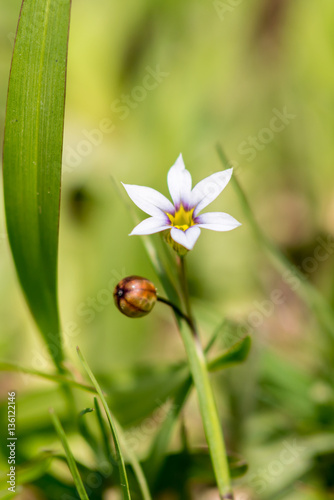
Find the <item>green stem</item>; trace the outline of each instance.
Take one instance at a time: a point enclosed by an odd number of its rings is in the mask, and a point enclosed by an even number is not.
[[[177,306],[167,299],[159,296],[157,296],[157,301],[158,301],[167,305],[171,307],[178,316],[186,321],[190,328],[192,328],[192,323],[189,317],[182,312],[180,308],[177,307]]]
[[[180,258],[180,270],[181,282],[187,315],[190,320],[190,328],[179,327],[187,355],[190,369],[197,392],[204,429],[209,449],[218,488],[221,499],[233,499],[233,495],[227,456],[221,425],[210,381],[206,360],[201,345],[190,305],[184,257]]]
[[[190,327],[192,330],[194,335],[199,341],[199,337],[196,324],[194,318],[190,302],[189,295],[188,283],[186,273],[186,265],[185,256],[180,256],[180,275],[181,285],[183,293],[184,304],[186,309],[187,316],[190,321]]]

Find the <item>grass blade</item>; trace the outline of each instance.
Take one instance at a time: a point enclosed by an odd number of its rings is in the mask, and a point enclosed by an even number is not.
[[[119,467],[120,478],[120,482],[124,499],[131,499],[128,480],[126,471],[125,464],[120,445],[119,436],[118,438],[119,430],[115,427],[121,428],[116,424],[115,419],[111,414],[110,410],[100,387],[96,379],[79,348],[77,346],[77,351],[81,362],[90,379],[95,387],[97,391],[105,411],[111,431],[113,439],[115,445],[116,455],[116,461]],[[151,497],[144,497],[145,499]],[[141,469],[138,463],[139,468]]]
[[[58,383],[71,386],[91,393],[96,393],[96,389],[94,387],[69,379],[63,375],[56,374],[52,374],[41,372],[36,370],[23,367],[20,366],[15,363],[0,361],[0,371],[12,372],[16,372],[33,376],[39,377]]]
[[[152,445],[149,456],[145,463],[145,468],[150,484],[154,486],[157,478],[167,454],[168,445],[173,429],[180,414],[187,400],[193,385],[192,378],[189,376],[180,387],[175,396],[173,401],[173,405],[155,438]],[[250,337],[245,337],[231,347],[225,350],[212,360],[208,362],[208,369],[210,372],[220,370],[228,367],[234,364],[241,363],[246,359],[250,349],[251,343]],[[209,351],[217,336],[226,322],[225,319],[214,333],[205,350],[206,354]]]
[[[85,489],[76,464],[75,460],[71,451],[64,431],[59,419],[52,409],[50,409],[50,413],[53,423],[63,447],[67,458],[68,465],[72,475],[78,493],[81,500],[88,500],[88,496]]]
[[[94,452],[98,449],[98,446],[95,438],[91,431],[86,423],[85,415],[94,411],[94,409],[92,408],[84,408],[79,414],[77,418],[77,423],[79,432]]]
[[[12,253],[20,283],[32,314],[49,348],[51,356],[59,369],[63,358],[60,335],[57,294],[57,264],[59,211],[66,69],[69,24],[71,0],[23,0],[13,56],[9,84],[3,154],[4,197],[8,235]],[[53,339],[51,346],[50,333]]]
[[[179,389],[173,400],[173,405],[157,434],[152,445],[149,456],[145,463],[145,469],[150,485],[155,486],[156,481],[167,455],[168,446],[174,427],[187,399],[192,387],[192,378],[189,376]]]
[[[112,455],[112,452],[109,439],[108,436],[106,426],[102,416],[101,410],[96,397],[94,397],[94,406],[100,430],[101,430],[102,438],[103,445],[105,454],[108,460]]]
[[[130,495],[125,467],[120,445],[124,449],[130,464],[136,477],[144,500],[151,500],[151,496],[149,490],[142,468],[132,450],[127,444],[122,428],[115,418],[111,413],[102,391],[95,377],[89,367],[83,355],[77,347],[79,357],[88,375],[97,391],[107,416],[110,427],[115,445],[116,451],[116,459],[120,468],[121,484],[123,487],[123,493],[126,498],[131,498]]]
[[[222,352],[216,357],[208,362],[208,368],[210,372],[217,371],[228,367],[235,364],[241,363],[246,360],[250,350],[251,344],[251,339],[248,335],[230,348],[227,349]]]

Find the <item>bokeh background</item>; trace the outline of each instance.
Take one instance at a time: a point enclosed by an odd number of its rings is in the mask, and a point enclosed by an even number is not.
[[[162,290],[138,237],[127,237],[135,223],[114,187],[121,182],[151,186],[167,195],[166,173],[181,151],[195,182],[222,168],[214,145],[219,141],[235,167],[235,173],[249,200],[261,228],[334,306],[333,244],[334,232],[334,178],[333,159],[334,105],[334,3],[330,0],[251,0],[161,2],[125,0],[121,2],[73,0],[69,48],[59,253],[59,297],[63,329],[74,323],[76,335],[67,339],[67,353],[76,367],[75,344],[79,344],[94,371],[108,379],[108,372],[148,363],[167,364],[184,358],[184,351],[169,311],[158,305],[153,314],[135,322],[121,316],[112,303],[111,290],[124,275],[136,274],[148,277]],[[231,233],[203,232],[188,260],[192,295],[206,341],[214,325],[224,316],[247,324],[253,332],[253,347],[248,362],[214,378],[229,447],[249,461],[249,473],[239,481],[239,500],[283,498],[288,500],[333,498],[334,476],[333,393],[331,364],[326,356],[331,341],[320,329],[311,311],[272,265],[254,237],[231,184],[209,209],[228,212],[244,224]],[[0,274],[1,358],[42,369],[49,369],[41,339],[27,309],[18,284],[6,236],[3,206],[1,201],[0,236]],[[3,395],[14,386],[20,394],[18,417],[23,429],[38,417],[42,427],[46,411],[54,395],[54,387],[33,379],[8,374],[0,376]],[[0,132],[3,137],[6,96],[12,48],[21,1],[1,1],[0,25]],[[195,445],[205,443],[194,397],[185,409],[190,438]],[[293,446],[288,464],[280,456],[286,446]],[[270,298],[273,290],[279,290],[283,299],[275,305]],[[327,258],[317,258],[315,252],[322,240],[324,248]],[[211,491],[198,491],[196,498],[216,498]]]

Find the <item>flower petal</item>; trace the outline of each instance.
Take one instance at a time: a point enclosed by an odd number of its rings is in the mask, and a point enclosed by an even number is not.
[[[228,214],[220,212],[214,212],[202,214],[196,217],[195,222],[197,226],[202,228],[209,229],[215,231],[228,231],[233,229],[241,225],[238,221]]]
[[[151,217],[144,220],[137,225],[132,231],[129,235],[147,235],[155,233],[162,231],[171,227],[168,218],[158,217]]]
[[[181,203],[187,209],[189,205],[192,182],[191,174],[186,170],[182,156],[182,154],[180,154],[174,165],[170,169],[167,176],[167,181],[170,194],[177,209]]]
[[[199,227],[197,226],[193,226],[184,231],[183,231],[175,227],[174,226],[171,230],[171,235],[172,239],[183,246],[189,250],[192,250],[201,232]]]
[[[124,184],[122,183],[132,201],[142,210],[148,214],[152,216],[162,216],[162,212],[174,213],[175,210],[173,204],[163,195],[157,191],[151,188],[143,186],[132,185]]]
[[[231,168],[226,170],[215,173],[209,176],[198,183],[193,189],[191,193],[191,206],[195,208],[194,215],[196,215],[204,208],[212,202],[222,191],[228,183],[232,175],[233,169]]]

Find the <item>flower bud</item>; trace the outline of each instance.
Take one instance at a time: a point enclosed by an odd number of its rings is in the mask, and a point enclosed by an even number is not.
[[[156,288],[152,282],[144,278],[137,276],[129,276],[120,281],[115,288],[114,293],[114,300],[117,307],[124,315],[133,318],[138,318],[147,315],[153,308],[157,300]]]
[[[163,237],[167,244],[171,246],[176,253],[181,257],[185,256],[188,252],[189,250],[185,248],[185,247],[173,240],[170,234],[170,231],[165,231],[165,233]]]

